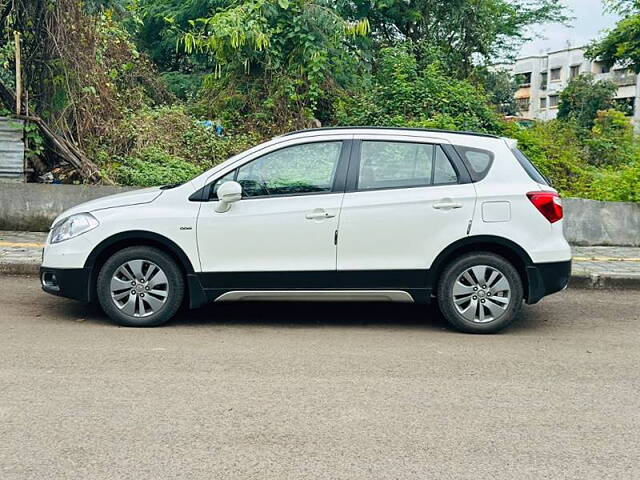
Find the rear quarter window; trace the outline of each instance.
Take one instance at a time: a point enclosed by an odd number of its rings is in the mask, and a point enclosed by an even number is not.
[[[454,147],[463,160],[468,169],[473,181],[479,181],[486,177],[493,163],[494,157],[493,152],[487,150],[470,147],[458,146]]]

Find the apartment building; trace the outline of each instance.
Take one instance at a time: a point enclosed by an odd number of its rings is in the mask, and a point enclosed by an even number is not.
[[[520,80],[520,87],[516,93],[516,102],[519,117],[543,120],[550,120],[557,116],[560,92],[565,88],[570,79],[583,73],[592,73],[597,80],[607,79],[614,82],[618,87],[616,100],[627,114],[632,117],[637,129],[640,124],[640,87],[638,83],[638,76],[628,69],[619,67],[607,68],[603,63],[585,58],[584,53],[586,49],[582,47],[576,47],[547,53],[543,55],[531,56],[518,59],[513,67],[513,72]]]

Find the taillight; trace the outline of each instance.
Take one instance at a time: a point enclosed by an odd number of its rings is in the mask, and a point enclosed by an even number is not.
[[[530,192],[526,194],[529,199],[542,215],[551,223],[555,223],[563,218],[563,210],[561,198],[556,192],[535,191],[537,192]]]

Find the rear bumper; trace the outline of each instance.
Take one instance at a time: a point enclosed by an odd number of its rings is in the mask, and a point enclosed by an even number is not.
[[[90,302],[90,290],[89,285],[90,269],[81,268],[69,269],[42,267],[40,269],[40,279],[43,291],[58,296],[65,297],[85,302]]]
[[[569,282],[571,271],[571,261],[564,262],[542,263],[536,264],[526,267],[526,271],[528,282],[528,292],[526,304],[535,304],[541,299],[546,296],[560,291],[566,288]]]

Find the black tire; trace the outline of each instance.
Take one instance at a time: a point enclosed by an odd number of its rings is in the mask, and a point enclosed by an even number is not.
[[[508,261],[499,255],[488,252],[480,252],[466,254],[448,264],[439,279],[437,293],[438,304],[441,312],[451,326],[460,331],[468,333],[495,333],[507,327],[517,318],[522,308],[523,298],[523,285],[522,280],[516,268]],[[497,293],[481,279],[476,280],[475,273],[471,276],[477,282],[468,282],[463,278],[464,284],[459,283],[456,292],[460,292],[460,288],[471,290],[476,287],[477,291],[456,295],[455,300],[459,301],[459,308],[454,301],[454,288],[459,277],[473,267],[479,267],[482,272],[482,266],[490,267],[484,270],[491,279],[492,270],[502,274],[508,283],[509,291],[508,297],[505,289]],[[485,315],[491,319],[481,324],[479,317]],[[507,308],[495,308],[505,302],[504,298],[508,298]],[[461,313],[458,308],[464,310],[465,315],[477,317],[472,320]],[[493,285],[498,285],[494,279]],[[492,320],[495,311],[498,312]],[[465,302],[469,297],[469,303]]]
[[[97,280],[97,296],[102,309],[116,324],[129,327],[151,327],[161,325],[173,317],[181,305],[184,297],[184,280],[181,270],[170,256],[155,248],[143,246],[125,248],[115,253],[105,262],[100,271]],[[143,304],[141,298],[136,300],[143,305],[135,304],[137,314],[131,315],[124,313],[122,308],[118,307],[112,295],[111,285],[114,275],[119,268],[129,262],[133,262],[137,260],[143,260],[143,271],[150,272],[153,264],[158,267],[166,277],[166,282],[162,282],[157,288],[166,289],[166,293],[155,297],[153,291],[142,291],[142,297],[147,295]],[[153,300],[156,305],[159,297],[162,304],[154,310],[152,306],[148,301]],[[145,289],[144,285],[139,285],[131,289]],[[123,296],[123,303],[129,301],[128,297]],[[143,317],[139,308],[146,310]],[[136,301],[135,296],[139,294],[133,294],[132,301]],[[153,310],[149,315],[148,310]],[[154,279],[150,278],[150,282]]]

